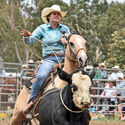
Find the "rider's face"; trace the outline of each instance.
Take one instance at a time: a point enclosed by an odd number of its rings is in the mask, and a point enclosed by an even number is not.
[[[59,23],[61,20],[61,14],[59,12],[55,11],[51,13],[48,18],[49,18],[49,22],[54,22]]]

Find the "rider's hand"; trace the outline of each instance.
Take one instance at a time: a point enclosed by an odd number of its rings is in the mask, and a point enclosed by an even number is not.
[[[20,34],[24,36],[31,36],[32,34],[28,31],[24,29],[23,28]]]
[[[61,37],[60,38],[60,39],[63,45],[66,45],[67,43],[65,38]]]

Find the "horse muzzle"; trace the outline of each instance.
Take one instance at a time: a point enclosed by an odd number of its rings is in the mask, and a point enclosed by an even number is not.
[[[84,51],[79,57],[79,55],[78,53],[77,59],[79,67],[84,67],[86,65],[87,57],[86,53]]]

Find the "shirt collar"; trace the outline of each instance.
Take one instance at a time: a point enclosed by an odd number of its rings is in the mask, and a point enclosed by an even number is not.
[[[50,26],[52,28],[50,24],[51,23],[47,23],[47,27],[49,28]],[[60,23],[58,27],[62,27],[62,23],[61,25]]]

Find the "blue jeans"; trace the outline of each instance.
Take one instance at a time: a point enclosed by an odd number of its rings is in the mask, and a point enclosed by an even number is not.
[[[54,55],[53,57],[49,57],[44,60],[43,61],[41,66],[39,70],[35,80],[32,86],[32,89],[31,90],[29,102],[32,101],[34,101],[38,95],[40,91],[41,87],[42,86],[44,82],[47,78],[48,77],[50,72],[52,71],[52,67],[58,63],[57,59]],[[61,63],[64,59],[64,56],[60,56],[62,57],[58,57],[58,58]]]

